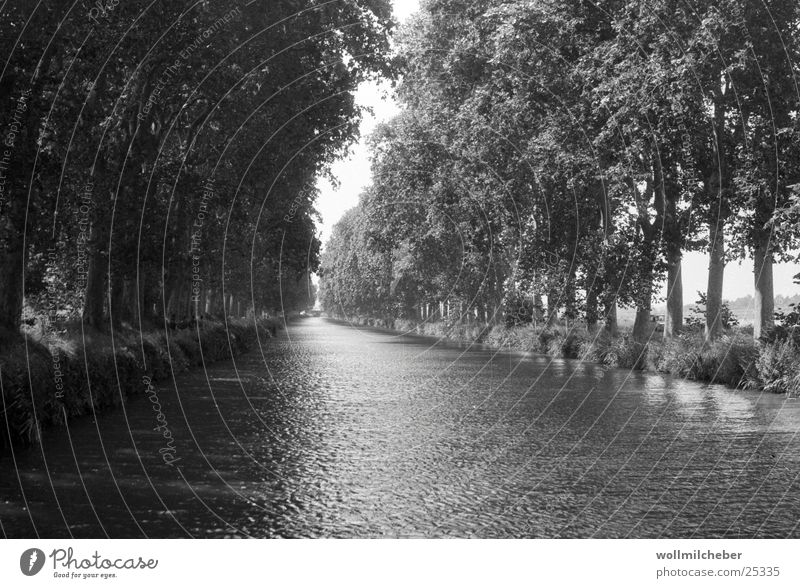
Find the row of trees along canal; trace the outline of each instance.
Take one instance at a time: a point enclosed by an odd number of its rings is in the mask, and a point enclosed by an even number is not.
[[[0,5],[0,128],[1,134],[0,326],[7,335],[18,332],[24,305],[63,318],[73,315],[94,326],[120,321],[147,321],[158,316],[256,312],[306,306],[309,302],[308,275],[318,267],[319,245],[315,229],[315,179],[357,135],[360,112],[352,93],[365,77],[387,73],[391,11],[387,0],[209,2],[124,0],[120,2],[8,0]]]
[[[606,1],[426,0],[419,15],[402,33],[399,58],[403,76],[398,94],[404,111],[373,135],[373,183],[336,228],[323,256],[321,297],[327,310],[339,314],[426,318],[450,307],[468,317],[500,321],[528,304],[539,308],[546,297],[546,320],[584,320],[592,332],[603,324],[614,333],[617,305],[636,308],[635,340],[646,339],[659,284],[666,282],[666,338],[678,332],[684,323],[681,262],[684,251],[707,251],[710,257],[705,331],[708,340],[721,333],[723,276],[726,260],[752,258],[756,302],[754,336],[758,337],[773,324],[773,263],[792,260],[800,237],[797,185],[800,181],[800,134],[798,126],[800,24],[797,0]]]

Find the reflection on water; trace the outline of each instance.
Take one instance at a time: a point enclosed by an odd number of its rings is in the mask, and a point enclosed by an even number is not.
[[[158,387],[159,399],[176,441],[177,467],[164,466],[151,405],[139,399],[93,423],[85,420],[48,437],[42,449],[15,455],[19,477],[9,456],[0,463],[0,520],[5,536],[150,537],[193,536],[317,537],[436,536],[489,537],[704,537],[799,536],[800,406],[797,402],[574,362],[454,346],[436,345],[430,340],[355,328],[310,318],[236,363],[215,365]]]

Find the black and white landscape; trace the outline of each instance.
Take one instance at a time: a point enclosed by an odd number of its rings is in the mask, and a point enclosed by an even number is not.
[[[0,529],[3,538],[342,537],[607,538],[800,538],[800,4],[792,0],[205,0],[5,0],[0,5]]]

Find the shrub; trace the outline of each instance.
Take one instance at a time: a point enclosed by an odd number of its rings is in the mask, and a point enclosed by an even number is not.
[[[695,360],[695,354],[687,349],[684,338],[675,338],[670,340],[650,345],[648,359],[648,365],[655,371],[663,373],[668,373],[680,377],[686,377],[690,369],[691,365]]]
[[[536,329],[531,325],[508,328],[499,325],[493,326],[486,325],[482,335],[483,342],[496,347],[512,349],[523,351],[530,351],[539,352],[537,341]]]
[[[449,329],[449,337],[460,342],[467,343],[481,342],[488,331],[488,326],[486,325],[473,323],[454,323]]]
[[[220,325],[214,325],[210,326],[204,326],[201,328],[200,343],[200,350],[205,361],[216,361],[229,358],[231,354],[229,340],[224,328]]]
[[[190,366],[202,365],[203,361],[203,357],[201,353],[201,346],[197,332],[191,328],[186,330],[178,331],[170,337],[171,343],[173,340],[188,361]]]
[[[396,329],[405,333],[418,334],[420,333],[420,325],[413,321],[406,319],[398,319],[395,323]]]
[[[560,348],[560,352],[563,357],[573,359],[577,359],[581,357],[581,352],[587,340],[588,336],[587,334],[576,330],[572,330],[563,337]]]
[[[557,332],[549,329],[544,329],[537,334],[536,339],[538,345],[537,351],[547,354],[550,354],[552,350],[558,350],[560,347],[560,340]],[[551,344],[553,344],[553,349],[551,349]]]
[[[86,360],[83,354],[76,352],[73,345],[65,345],[59,349],[60,368],[63,375],[64,392],[62,402],[68,418],[90,413],[93,407],[92,397],[89,384],[86,377]]]
[[[53,394],[46,393],[54,385],[52,360],[44,347],[29,340],[25,341],[19,337],[15,343],[0,357],[0,377],[2,381],[2,404],[0,408],[4,412],[12,442],[32,443],[40,439],[41,427],[53,421],[53,414],[60,412],[60,403]]]
[[[258,320],[257,324],[258,327],[263,334],[262,338],[275,337],[278,331],[284,327],[283,322],[275,318],[266,318]]]
[[[157,380],[167,378],[170,373],[170,358],[167,352],[167,344],[166,339],[163,333],[147,333],[142,335],[137,355],[143,372],[146,372],[153,380]]]
[[[117,382],[115,374],[114,357],[112,350],[98,349],[93,344],[92,349],[85,349],[86,356],[86,373],[83,378],[87,378],[90,386],[90,396],[93,407],[100,410],[118,405]]]
[[[691,310],[692,314],[686,320],[688,324],[696,328],[698,327],[702,328],[705,326],[707,297],[705,293],[698,291],[698,299],[695,306]],[[728,330],[738,325],[739,323],[738,319],[731,310],[727,301],[722,301],[719,315],[719,320],[722,325],[723,329]]]
[[[632,338],[626,337],[611,339],[605,347],[600,350],[600,358],[604,364],[609,366],[627,369],[645,369],[647,365],[648,351],[647,345],[634,341]]]
[[[756,362],[757,372],[756,384],[760,384],[766,391],[776,393],[784,393],[795,397],[800,396],[800,348],[791,339],[762,345],[759,356]]]
[[[752,339],[741,333],[737,333],[725,336],[710,344],[705,343],[702,333],[694,331],[682,334],[679,338],[652,346],[649,359],[651,366],[658,371],[693,380],[724,384],[736,388],[750,387],[756,372],[755,364],[758,356],[758,349]]]
[[[754,373],[753,369],[758,355],[758,351],[754,343],[750,340],[725,336],[709,345],[704,345],[697,355],[693,367],[688,376],[692,379],[717,383],[722,383],[732,387],[746,387]]]
[[[778,323],[762,335],[762,341],[765,343],[770,344],[783,341],[792,341],[796,346],[800,346],[800,325],[785,324]]]
[[[484,337],[484,342],[489,345],[494,347],[503,348],[507,346],[509,337],[513,329],[508,329],[505,327],[494,326],[489,327]]]
[[[25,444],[39,441],[41,428],[64,423],[64,419],[118,406],[124,399],[142,393],[142,377],[147,373],[154,381],[185,370],[192,364],[230,358],[232,348],[234,355],[247,350],[257,333],[264,338],[272,336],[282,324],[273,319],[255,321],[251,320],[231,320],[227,325],[205,321],[198,330],[186,330],[170,333],[169,342],[163,332],[138,333],[133,331],[115,331],[113,338],[107,334],[86,329],[78,323],[65,326],[63,334],[42,337],[42,343],[5,333],[3,349],[0,353],[0,378],[2,385],[2,404],[0,410],[4,410],[11,442]],[[57,394],[56,368],[59,372],[63,395]]]
[[[586,362],[603,363],[608,349],[612,345],[612,340],[607,331],[603,330],[594,335],[588,333],[581,340],[579,344],[578,354],[578,358]]]

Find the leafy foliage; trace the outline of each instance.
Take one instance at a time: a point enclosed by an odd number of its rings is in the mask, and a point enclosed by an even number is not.
[[[788,259],[798,239],[796,186],[800,184],[797,115],[800,98],[791,64],[800,61],[800,10],[795,2],[782,0],[767,7],[752,1],[698,2],[691,6],[665,1],[548,2],[465,0],[430,0],[400,36],[398,62],[403,76],[397,92],[405,110],[373,136],[373,183],[364,193],[347,237],[333,235],[327,260],[356,256],[370,271],[346,274],[323,259],[325,291],[359,292],[359,301],[322,299],[332,313],[386,315],[430,319],[429,306],[457,305],[462,315],[514,325],[534,318],[518,301],[540,308],[546,321],[584,319],[591,330],[602,320],[613,334],[617,306],[636,307],[635,339],[643,345],[651,337],[650,312],[661,282],[667,280],[668,307],[680,310],[666,336],[676,336],[683,326],[680,260],[685,251],[708,249],[714,264],[701,320],[710,341],[737,323],[721,299],[725,259],[752,256],[760,276],[757,332],[771,322],[771,264],[777,259]],[[339,250],[358,243],[357,253]]]
[[[695,328],[701,330],[705,324],[705,320],[707,301],[706,293],[701,292],[697,292],[698,298],[692,310],[693,315],[687,318],[687,325]],[[720,310],[720,320],[724,329],[729,330],[737,326],[739,322],[737,318],[730,308],[727,302],[723,301]]]
[[[4,186],[2,239],[0,324],[13,331],[21,317],[23,272],[27,303],[43,314],[58,308],[59,320],[77,317],[94,326],[162,320],[186,320],[192,315],[238,315],[295,310],[309,305],[309,275],[318,269],[320,244],[316,235],[315,180],[357,137],[361,113],[352,96],[360,82],[375,74],[390,76],[388,35],[393,25],[387,0],[364,0],[323,4],[276,0],[243,3],[124,2],[100,13],[91,2],[34,4],[21,0],[3,3],[1,49],[9,64],[2,72],[2,128],[19,127]]]

